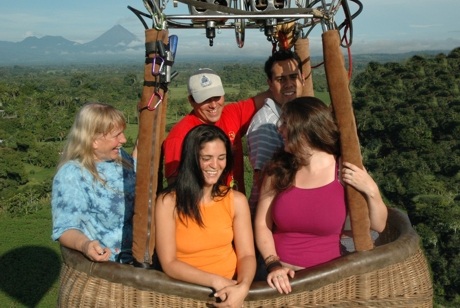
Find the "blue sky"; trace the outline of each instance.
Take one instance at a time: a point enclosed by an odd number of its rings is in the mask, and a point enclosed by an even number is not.
[[[354,32],[352,52],[356,54],[381,52],[390,53],[424,50],[452,49],[460,46],[460,0],[361,0],[364,6],[363,12],[354,21]],[[120,24],[143,41],[144,37],[144,29],[140,21],[127,7],[129,5],[146,13],[142,0],[81,0],[77,1],[55,0],[34,1],[26,0],[3,0],[0,5],[0,41],[18,42],[29,36],[42,37],[46,35],[59,36],[82,43],[93,40],[115,25]],[[271,45],[258,29],[246,30],[245,46],[241,50],[236,47],[233,30],[224,30],[215,38],[214,47],[209,47],[203,30],[186,30],[170,29],[170,34],[177,34],[179,38],[178,52],[188,54],[197,52],[204,53],[240,53],[242,56],[256,52],[271,53]],[[321,52],[321,34],[318,26],[310,35],[311,54],[318,56]],[[173,0],[169,0],[165,14],[182,14],[186,11],[181,3],[178,8],[173,8]],[[336,19],[341,22],[344,15],[340,11]],[[353,12],[355,6],[350,4]]]

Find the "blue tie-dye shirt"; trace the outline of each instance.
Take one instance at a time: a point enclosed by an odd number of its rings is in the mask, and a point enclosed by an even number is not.
[[[112,252],[110,260],[115,261],[120,252],[132,251],[132,221],[134,209],[135,183],[135,170],[123,168],[121,164],[113,161],[101,162],[95,164],[100,175],[107,183],[105,187],[89,173],[87,169],[81,167],[78,161],[69,161],[60,168],[53,180],[52,197],[52,210],[53,222],[52,239],[57,240],[66,230],[76,229],[82,232],[91,240],[98,240],[101,246],[110,248]],[[134,165],[137,162],[121,149],[120,155]]]

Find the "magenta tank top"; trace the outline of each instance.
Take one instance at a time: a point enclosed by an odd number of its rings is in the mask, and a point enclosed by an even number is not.
[[[275,198],[272,208],[272,215],[274,223],[273,234],[276,251],[282,261],[290,264],[307,268],[332,260],[340,256],[340,238],[346,215],[346,208],[344,186],[339,182],[337,174],[338,168],[336,163],[334,181],[324,186],[310,189],[304,189],[293,187],[281,193]]]

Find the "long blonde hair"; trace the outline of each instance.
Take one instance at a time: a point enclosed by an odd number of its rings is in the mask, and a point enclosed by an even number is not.
[[[93,143],[96,138],[101,135],[107,135],[115,129],[126,129],[126,122],[123,113],[112,106],[107,104],[96,102],[92,102],[84,105],[78,112],[72,126],[58,164],[57,170],[69,161],[74,160],[78,161],[82,167],[86,169],[93,175],[94,179],[99,181],[105,186],[105,182],[101,177],[97,171],[94,152]],[[117,162],[122,163],[121,159],[117,157]]]

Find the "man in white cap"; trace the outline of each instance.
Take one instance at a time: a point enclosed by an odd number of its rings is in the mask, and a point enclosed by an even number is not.
[[[241,138],[245,135],[253,115],[263,106],[265,98],[270,97],[270,91],[268,90],[248,99],[234,103],[225,105],[224,97],[225,93],[221,80],[217,73],[211,69],[207,68],[202,68],[197,71],[189,78],[188,85],[188,98],[193,110],[174,126],[163,143],[163,147],[165,170],[165,175],[169,184],[173,182],[175,178],[180,159],[182,143],[187,133],[194,127],[201,124],[214,124],[223,130],[229,138],[232,144],[234,152],[234,164],[233,171],[228,179],[227,184],[232,187],[244,193],[245,193],[244,182],[244,168],[242,142]]]

